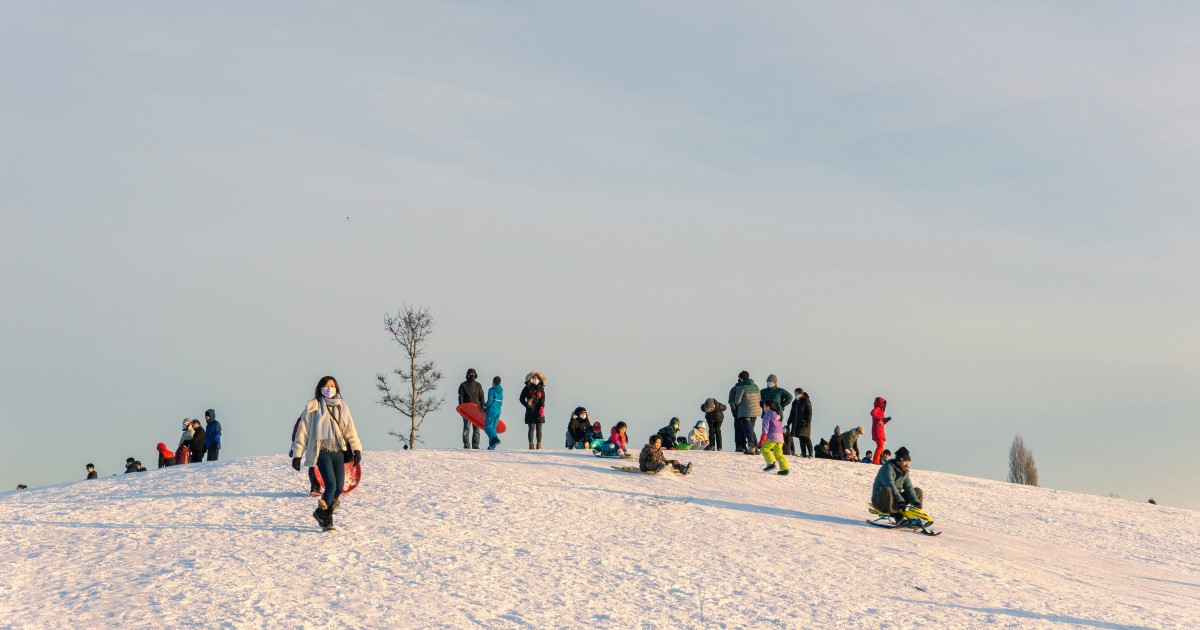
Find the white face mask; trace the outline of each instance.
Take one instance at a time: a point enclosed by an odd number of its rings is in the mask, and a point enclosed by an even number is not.
[[[325,398],[329,399],[333,399],[336,394],[336,389],[332,387],[321,387],[321,395]]]
[[[532,379],[531,382],[532,385],[537,385],[541,382],[537,379]]]

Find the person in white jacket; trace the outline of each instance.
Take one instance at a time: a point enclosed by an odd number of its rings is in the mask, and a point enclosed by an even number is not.
[[[326,486],[313,516],[325,532],[334,530],[333,515],[339,506],[345,475],[345,463],[348,459],[356,464],[360,464],[362,446],[356,431],[350,411],[342,398],[341,391],[334,376],[324,376],[318,382],[312,400],[308,401],[292,447],[292,467],[299,472],[302,466],[316,466]]]
[[[688,442],[691,450],[705,450],[709,445],[709,438],[705,420],[700,420],[694,426],[688,436]]]

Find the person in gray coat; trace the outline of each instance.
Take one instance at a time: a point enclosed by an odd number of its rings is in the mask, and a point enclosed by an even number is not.
[[[734,406],[738,420],[738,424],[741,425],[743,437],[746,441],[741,449],[744,454],[756,454],[758,450],[757,446],[758,438],[754,427],[758,417],[762,415],[761,399],[759,387],[750,377],[748,371],[742,371],[739,375],[739,384],[735,395]]]

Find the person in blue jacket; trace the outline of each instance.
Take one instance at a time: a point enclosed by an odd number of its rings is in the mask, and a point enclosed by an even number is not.
[[[501,379],[498,375],[493,378],[493,386],[488,390],[487,399],[483,407],[486,413],[485,425],[484,430],[489,440],[488,450],[494,450],[499,446],[500,441],[496,432],[496,428],[500,418],[503,399],[503,389],[501,385]]]
[[[221,425],[216,419],[214,409],[208,409],[205,413],[205,418],[206,422],[204,447],[207,454],[207,461],[217,461],[220,448],[221,448]]]

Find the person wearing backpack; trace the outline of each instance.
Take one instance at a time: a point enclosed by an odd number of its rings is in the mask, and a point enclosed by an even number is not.
[[[206,424],[205,427],[205,438],[204,447],[207,454],[207,461],[217,461],[220,448],[221,448],[221,425],[216,419],[214,409],[208,409],[205,413]]]

